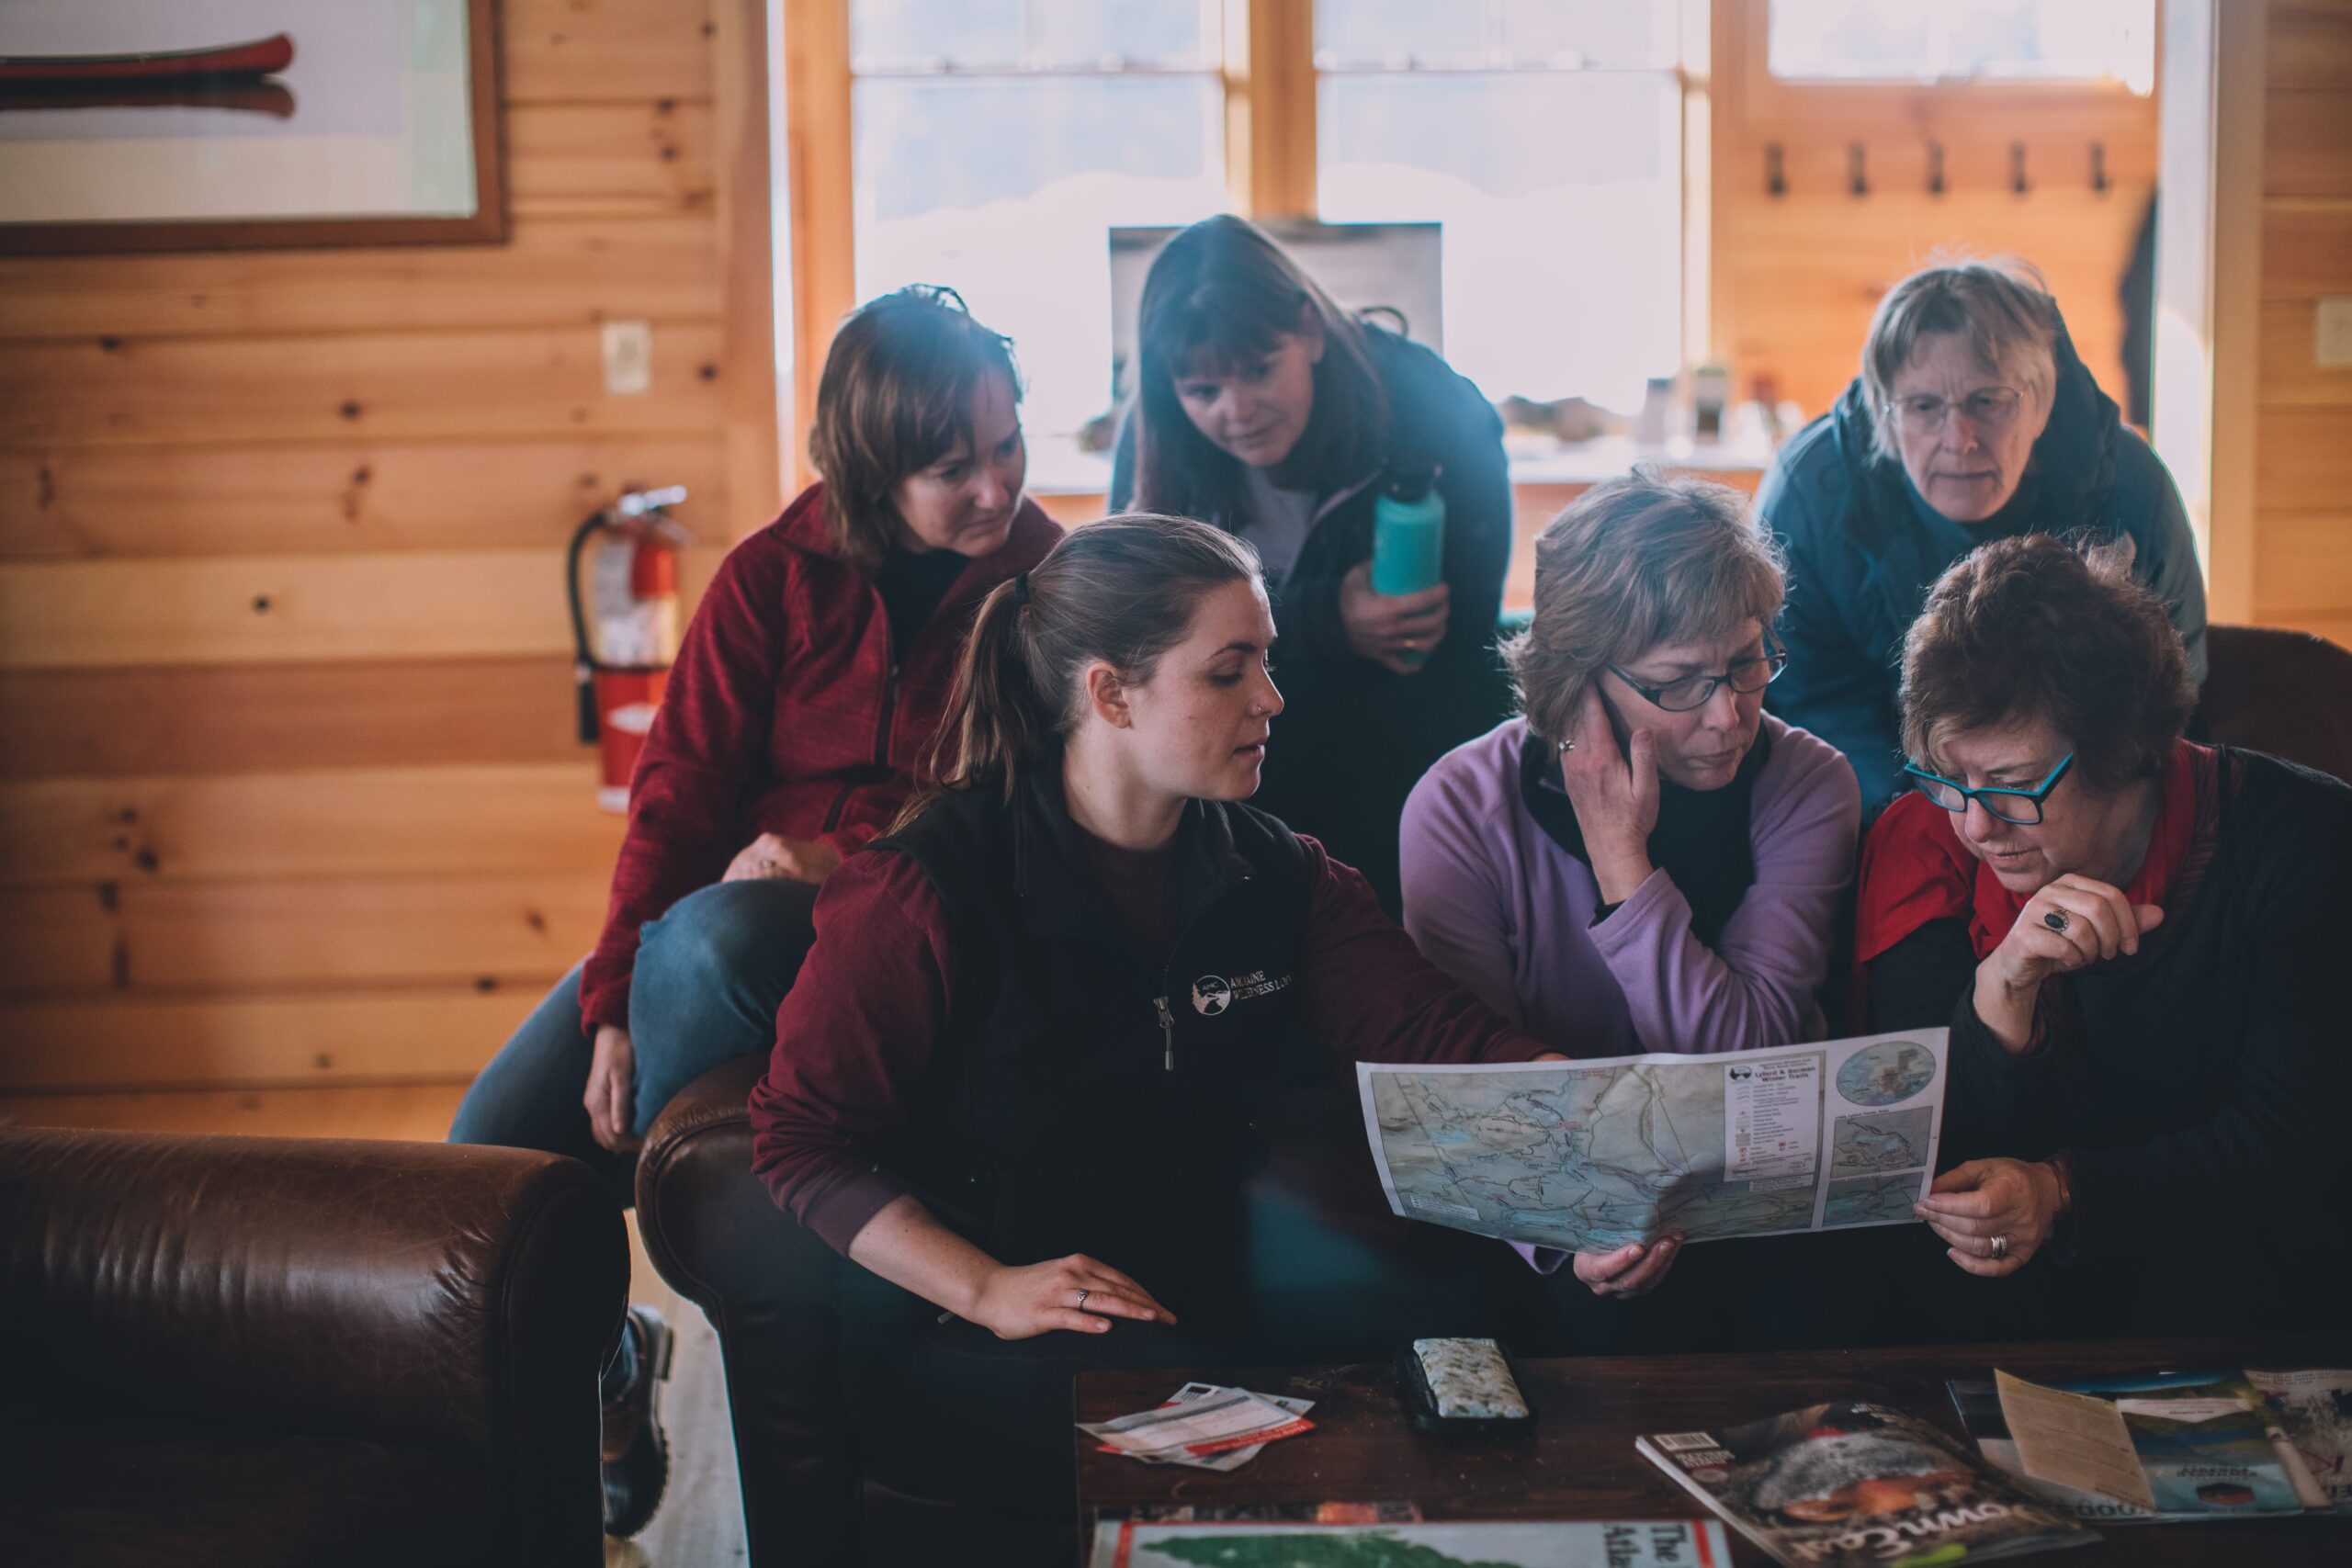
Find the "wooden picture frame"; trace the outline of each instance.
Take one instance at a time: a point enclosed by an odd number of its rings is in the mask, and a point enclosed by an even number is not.
[[[499,243],[508,239],[510,225],[505,172],[500,0],[460,0],[466,8],[467,85],[475,211],[466,216],[368,215],[364,216],[211,219],[138,219],[95,221],[0,221],[0,255],[62,254],[317,247]]]

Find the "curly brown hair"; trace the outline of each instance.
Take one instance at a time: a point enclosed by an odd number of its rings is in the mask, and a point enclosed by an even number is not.
[[[2109,794],[2157,773],[2185,728],[2196,699],[2184,649],[2162,598],[2132,577],[2130,543],[2086,545],[2040,534],[1996,539],[1962,557],[1939,578],[1905,637],[1901,690],[1903,746],[1911,757],[1935,768],[1939,746],[1952,735],[2040,718],[2070,742],[2079,769],[2095,789]]]

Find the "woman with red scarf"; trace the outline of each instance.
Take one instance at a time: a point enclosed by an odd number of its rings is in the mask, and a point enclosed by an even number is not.
[[[1963,1313],[1962,1334],[2195,1331],[2317,1321],[2346,1244],[2339,1117],[2349,1076],[2338,970],[2352,928],[2342,891],[2352,880],[2352,787],[2273,758],[2183,739],[2194,697],[2179,637],[2119,549],[2078,551],[2040,534],[1989,543],[1946,570],[1905,641],[1903,684],[1905,775],[1916,787],[1883,814],[1864,846],[1856,948],[1871,1029],[1952,1026],[1942,1172],[1918,1211],[1958,1269],[1996,1287],[1944,1270],[1934,1291]]]

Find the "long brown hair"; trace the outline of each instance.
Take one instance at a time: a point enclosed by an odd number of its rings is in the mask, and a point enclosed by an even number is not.
[[[1022,770],[1056,756],[1080,710],[1079,681],[1087,664],[1104,660],[1134,683],[1148,682],[1159,659],[1184,637],[1202,596],[1228,582],[1259,581],[1259,560],[1249,544],[1211,525],[1185,518],[1131,512],[1072,529],[1035,568],[993,588],[977,614],[930,761],[939,784],[912,800],[895,826],[903,828],[944,792],[993,786],[1010,797]]]
[[[1321,326],[1326,348],[1314,371],[1314,405],[1306,428],[1283,468],[1299,478],[1294,488],[1330,489],[1351,482],[1379,464],[1387,444],[1388,408],[1367,344],[1367,330],[1341,310],[1265,232],[1242,219],[1225,214],[1194,223],[1170,240],[1152,263],[1139,300],[1135,504],[1159,513],[1236,520],[1242,485],[1239,461],[1202,435],[1183,409],[1174,389],[1180,377],[1203,364],[1228,368],[1256,361],[1274,350],[1280,335],[1298,333],[1310,314]]]
[[[953,288],[915,284],[869,300],[844,318],[829,348],[815,400],[809,441],[812,466],[824,478],[828,533],[837,556],[864,572],[876,572],[899,540],[904,527],[891,497],[899,483],[975,436],[969,426],[974,389],[989,373],[1004,376],[1017,405],[1022,390],[1010,341],[974,320]]]

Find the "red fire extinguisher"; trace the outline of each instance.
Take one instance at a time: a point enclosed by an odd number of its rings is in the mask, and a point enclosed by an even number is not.
[[[650,727],[681,640],[677,550],[691,538],[667,511],[685,499],[684,486],[624,492],[613,505],[585,519],[571,537],[567,560],[567,584],[574,639],[579,733],[582,744],[600,744],[601,774],[597,800],[605,810],[626,812],[632,772]]]

